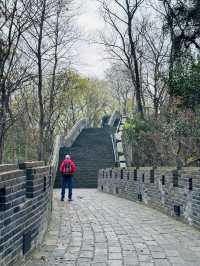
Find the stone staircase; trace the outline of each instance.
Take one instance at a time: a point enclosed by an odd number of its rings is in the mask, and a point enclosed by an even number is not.
[[[97,178],[98,170],[104,168],[115,167],[115,159],[114,157],[112,143],[110,135],[109,130],[105,128],[85,128],[81,133],[70,148],[62,147],[60,150],[59,160],[60,164],[63,159],[65,154],[70,154],[72,158],[75,162],[77,166],[77,170],[74,176],[74,187],[79,188],[97,188]],[[55,186],[56,188],[60,187],[60,174],[58,171]]]

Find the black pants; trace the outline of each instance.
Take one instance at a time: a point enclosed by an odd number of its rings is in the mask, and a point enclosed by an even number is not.
[[[65,197],[65,193],[66,185],[68,185],[68,199],[72,199],[72,193],[73,181],[73,177],[74,176],[70,175],[63,174],[62,177],[62,183],[61,198],[64,199]]]

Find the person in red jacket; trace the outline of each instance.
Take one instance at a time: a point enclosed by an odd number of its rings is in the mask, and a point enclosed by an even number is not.
[[[71,161],[70,155],[65,155],[65,159],[62,162],[59,169],[62,175],[62,182],[61,197],[61,201],[64,201],[65,195],[65,190],[67,184],[68,186],[68,200],[71,201],[72,201],[72,195],[73,179],[73,175],[76,170],[76,166],[72,159]]]

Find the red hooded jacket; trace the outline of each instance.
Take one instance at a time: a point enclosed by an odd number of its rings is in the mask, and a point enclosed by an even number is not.
[[[71,167],[70,166],[71,169],[70,174],[72,174],[76,171],[76,167],[75,163],[71,160],[67,159],[64,159],[61,164],[59,169],[61,173],[65,174],[66,173],[66,169],[65,165],[68,163],[69,163]]]

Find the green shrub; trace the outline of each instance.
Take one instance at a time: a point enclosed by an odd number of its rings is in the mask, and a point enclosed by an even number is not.
[[[135,139],[133,138],[137,138],[143,133],[152,132],[153,128],[150,122],[147,122],[147,121],[137,117],[133,118],[128,118],[123,128],[123,135],[127,142],[131,142]]]

